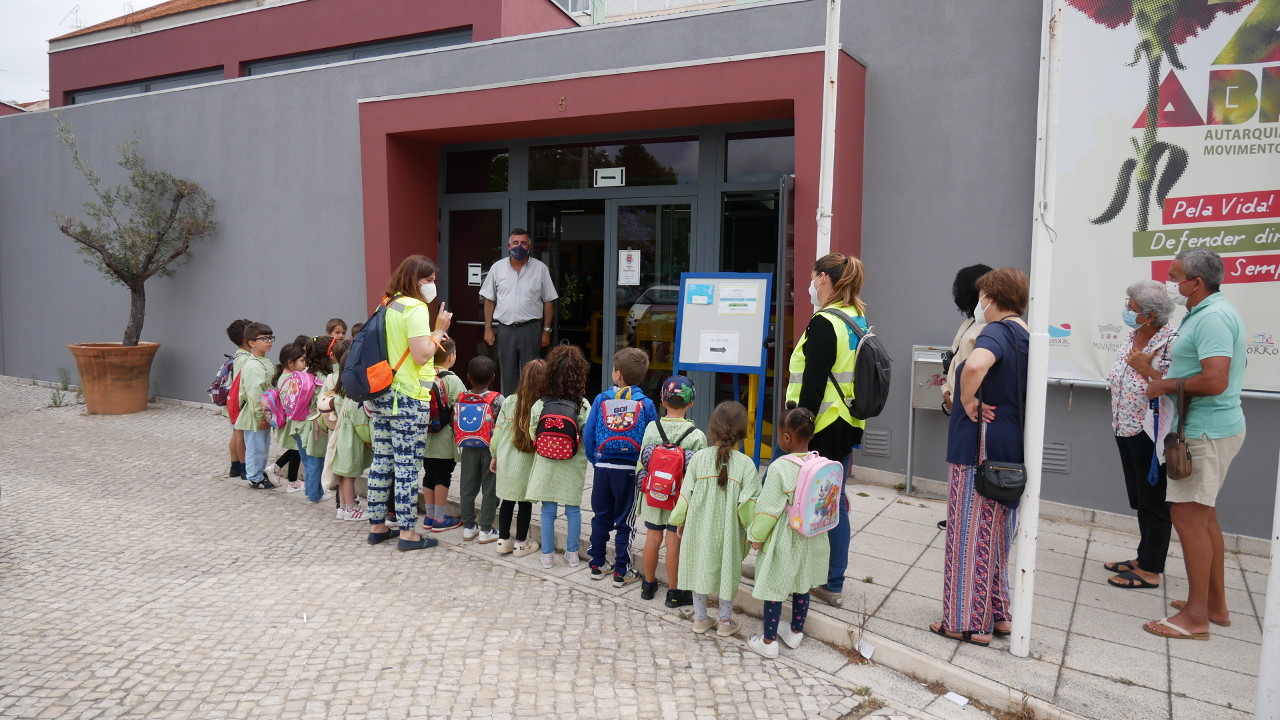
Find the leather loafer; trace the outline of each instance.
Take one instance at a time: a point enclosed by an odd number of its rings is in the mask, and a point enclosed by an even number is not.
[[[397,550],[402,551],[407,551],[435,547],[439,543],[436,539],[423,536],[415,541],[411,541],[400,538],[397,544]]]
[[[400,531],[397,529],[390,529],[382,533],[376,533],[370,532],[367,537],[368,544],[372,545],[376,545],[393,538],[398,537]]]

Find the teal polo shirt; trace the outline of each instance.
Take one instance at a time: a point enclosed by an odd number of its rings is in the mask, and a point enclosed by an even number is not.
[[[1211,439],[1228,437],[1245,431],[1245,421],[1240,401],[1245,371],[1246,336],[1242,318],[1220,291],[1207,297],[1187,313],[1170,348],[1171,363],[1166,378],[1173,379],[1192,376],[1201,372],[1201,360],[1213,357],[1227,357],[1231,359],[1227,388],[1218,396],[1191,397],[1186,426],[1186,436],[1191,439],[1206,436]]]

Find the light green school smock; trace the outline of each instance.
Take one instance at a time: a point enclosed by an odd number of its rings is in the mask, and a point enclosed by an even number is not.
[[[682,418],[669,419],[664,418],[648,425],[642,438],[640,459],[637,463],[637,482],[640,482],[641,473],[645,471],[644,452],[646,448],[659,446],[662,442],[655,422],[662,422],[666,437],[674,443],[693,426],[692,421]],[[651,507],[647,501],[647,495],[638,487],[637,492],[637,515],[640,521],[663,526],[671,524],[668,519],[672,511]],[[678,444],[687,451],[695,453],[707,447],[705,434],[695,427],[692,432]]]
[[[567,460],[552,460],[535,454],[529,476],[526,499],[537,502],[550,502],[571,506],[581,506],[588,463],[583,445],[580,441],[577,455]],[[529,431],[534,434],[543,405],[543,400],[537,400],[531,409]],[[584,398],[580,403],[577,421],[580,429],[585,423],[590,411],[590,406]]]
[[[500,499],[515,502],[527,501],[527,491],[529,476],[536,454],[532,452],[520,452],[515,445],[516,411],[519,399],[515,393],[504,399],[496,421],[490,448],[497,463],[496,484],[496,494]]]
[[[770,463],[764,486],[756,500],[756,513],[747,533],[748,542],[764,542],[757,556],[755,583],[752,593],[753,597],[766,601],[787,601],[793,593],[808,593],[812,588],[826,583],[829,568],[830,542],[825,533],[807,538],[787,525],[784,509],[793,498],[800,469],[799,465],[779,458]]]
[[[751,458],[736,450],[729,453],[725,488],[719,486],[718,448],[709,447],[696,453],[688,466],[677,503],[669,518],[669,524],[683,526],[679,560],[679,589],[705,594],[715,593],[721,598],[731,600],[738,588],[747,545],[745,525],[754,518],[755,500],[761,489],[758,471]]]
[[[332,474],[343,477],[358,477],[371,465],[373,455],[371,445],[364,438],[369,437],[369,418],[361,404],[341,396],[336,396],[334,408],[338,415],[338,425],[333,431],[336,435],[336,439],[331,462]]]
[[[258,431],[259,422],[264,416],[261,397],[268,387],[275,370],[274,366],[267,358],[251,356],[245,362],[240,371],[239,398],[229,398],[229,402],[237,402],[241,404],[240,413],[234,426],[235,430]]]

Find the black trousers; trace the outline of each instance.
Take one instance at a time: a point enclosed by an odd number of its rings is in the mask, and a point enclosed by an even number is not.
[[[1154,442],[1144,431],[1132,437],[1115,437],[1121,458],[1129,504],[1136,511],[1140,533],[1137,557],[1140,568],[1148,572],[1163,573],[1171,535],[1172,523],[1170,515],[1170,505],[1165,499],[1167,481],[1165,465],[1159,465],[1159,480],[1154,486],[1147,480],[1154,450]]]
[[[515,539],[520,542],[527,540],[531,516],[532,503],[527,501],[518,502],[507,500],[501,500],[499,506],[498,530],[500,539],[505,540],[510,539],[511,522],[514,514],[516,521],[516,534]]]
[[[516,392],[518,386],[520,371],[526,363],[541,356],[542,320],[538,320],[517,326],[511,326],[494,323],[494,327],[502,394],[509,395]]]

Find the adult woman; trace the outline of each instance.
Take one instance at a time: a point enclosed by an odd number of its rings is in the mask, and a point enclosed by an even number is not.
[[[944,569],[944,620],[929,627],[934,633],[982,646],[989,645],[992,635],[1010,632],[1010,595],[1006,565],[1016,523],[1016,509],[978,494],[973,487],[981,456],[1018,464],[1023,461],[1022,431],[1029,331],[1020,317],[1028,301],[1028,276],[1015,268],[1001,268],[984,274],[977,282],[979,297],[975,315],[989,323],[977,337],[974,349],[959,368],[956,392],[962,412],[952,412],[948,436],[949,490]],[[979,450],[980,434],[985,448]]]
[[[1149,279],[1129,285],[1122,318],[1132,330],[1127,341],[1120,347],[1108,377],[1111,388],[1112,425],[1120,455],[1130,507],[1136,510],[1140,533],[1136,559],[1105,563],[1103,567],[1117,575],[1107,579],[1110,585],[1130,589],[1159,587],[1169,545],[1172,525],[1169,504],[1165,499],[1166,477],[1164,464],[1154,460],[1159,429],[1154,427],[1151,409],[1146,393],[1150,380],[1162,378],[1170,365],[1169,346],[1175,334],[1168,322],[1174,306],[1161,283]],[[1162,425],[1171,419],[1172,404],[1165,402]]]
[[[860,446],[865,422],[853,417],[843,399],[854,396],[853,373],[857,339],[841,313],[866,330],[865,307],[859,297],[866,273],[859,258],[832,253],[817,260],[811,273],[810,299],[816,311],[790,358],[786,398],[816,415],[816,431],[808,447],[824,457],[842,463],[847,479],[851,465],[853,447]],[[847,567],[850,536],[847,498],[841,493],[839,525],[827,533],[830,543],[830,564],[827,583],[812,589],[812,594],[830,604],[841,605],[845,571]]]
[[[436,320],[436,330],[432,332],[428,304],[436,298],[435,284],[438,268],[433,261],[421,255],[413,255],[404,259],[388,281],[384,301],[388,305],[385,317],[387,355],[393,367],[397,367],[390,391],[368,403],[372,411],[371,425],[374,459],[369,473],[368,490],[369,544],[377,544],[399,535],[398,549],[404,551],[434,546],[437,542],[415,531],[418,488],[418,461],[425,438],[425,419],[434,373],[432,360],[450,324],[452,314],[441,305]],[[386,525],[388,495],[393,479],[395,508],[399,531],[390,529]]]
[[[960,269],[954,278],[952,290],[953,302],[964,317],[957,331],[950,349],[950,358],[946,365],[946,379],[942,388],[943,402],[942,406],[945,413],[949,415],[953,407],[953,397],[958,368],[965,360],[973,349],[977,338],[986,324],[985,320],[975,316],[979,293],[975,282],[993,268],[983,264],[977,264]]]

